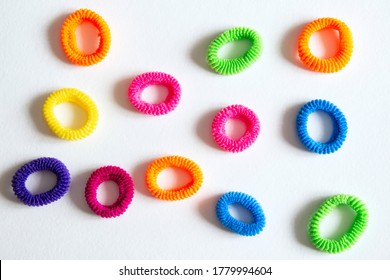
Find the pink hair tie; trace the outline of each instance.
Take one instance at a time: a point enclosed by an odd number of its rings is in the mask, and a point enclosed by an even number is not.
[[[131,83],[128,90],[128,96],[129,100],[137,110],[146,114],[153,115],[163,115],[168,113],[175,109],[179,102],[180,101],[181,91],[180,85],[176,79],[172,76],[168,74],[160,72],[149,72],[136,76]],[[160,85],[166,87],[168,90],[168,95],[163,103],[156,104],[151,104],[144,101],[141,98],[142,91],[147,87],[152,85]]]
[[[130,175],[124,170],[118,167],[114,166],[105,166],[99,168],[92,173],[88,180],[85,190],[85,197],[88,204],[92,211],[98,215],[104,218],[109,218],[116,217],[122,214],[127,210],[128,206],[131,202],[134,194],[134,186],[133,181]],[[117,201],[110,205],[103,205],[97,201],[97,190],[100,184],[109,180],[111,180],[118,184],[119,190],[119,195]]]
[[[213,121],[212,126],[212,133],[215,140],[218,145],[223,149],[227,151],[234,152],[241,152],[246,149],[254,143],[259,134],[260,130],[260,124],[259,120],[257,116],[253,111],[246,107],[242,105],[232,105],[225,108],[218,112]],[[229,138],[226,134],[225,129],[225,125],[228,120],[234,118],[241,120],[245,123],[247,129],[244,135],[240,139],[236,140]]]

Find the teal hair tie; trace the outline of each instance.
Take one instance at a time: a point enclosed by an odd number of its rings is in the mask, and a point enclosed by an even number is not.
[[[363,233],[368,223],[368,211],[365,204],[358,198],[351,195],[341,194],[329,198],[323,202],[319,208],[313,215],[309,224],[309,238],[315,247],[322,251],[335,254],[335,253],[339,253],[348,249],[354,245]],[[352,225],[349,230],[336,240],[322,238],[319,231],[321,221],[332,211],[340,205],[347,205],[353,209],[356,213],[356,216]]]
[[[262,40],[258,33],[250,28],[242,27],[237,27],[228,30],[222,33],[211,42],[208,48],[208,62],[211,68],[216,72],[223,75],[229,75],[236,74],[241,72],[250,66],[260,57],[262,50]],[[236,41],[243,39],[248,39],[251,43],[251,48],[248,50],[241,56],[237,58],[228,59],[220,58],[218,56],[218,52],[221,47],[226,44],[230,42]]]

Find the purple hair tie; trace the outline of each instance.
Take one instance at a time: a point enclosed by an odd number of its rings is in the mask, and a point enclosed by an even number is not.
[[[49,204],[59,199],[66,194],[69,188],[70,184],[70,176],[69,172],[67,168],[62,162],[54,158],[44,157],[33,160],[24,165],[17,171],[13,177],[12,182],[13,191],[20,201],[29,206],[41,206]],[[57,181],[55,186],[49,191],[33,195],[28,190],[25,185],[28,177],[33,173],[45,170],[50,171],[54,173],[57,177]]]

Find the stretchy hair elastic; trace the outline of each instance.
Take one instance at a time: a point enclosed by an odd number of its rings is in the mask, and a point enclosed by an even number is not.
[[[62,26],[61,35],[61,41],[62,47],[66,55],[72,63],[83,66],[89,66],[98,63],[104,59],[108,52],[110,48],[111,40],[111,35],[110,30],[107,24],[101,16],[90,10],[86,9],[80,9],[71,14],[64,22]],[[76,38],[76,30],[79,25],[85,21],[91,22],[98,30],[100,39],[99,46],[95,52],[91,54],[85,54],[78,48]]]
[[[259,203],[254,198],[249,195],[239,192],[228,192],[220,197],[217,203],[216,207],[216,211],[217,217],[221,223],[223,225],[230,230],[241,235],[248,236],[253,236],[259,234],[263,229],[266,223],[265,216],[261,207]],[[242,206],[248,210],[252,214],[253,218],[253,222],[249,224],[240,221],[236,219],[230,215],[228,207],[233,204],[238,204]]]
[[[46,121],[51,130],[59,137],[66,140],[78,140],[86,137],[90,135],[95,129],[97,125],[98,119],[98,110],[94,102],[89,96],[82,92],[76,89],[72,88],[65,88],[54,92],[50,94],[50,95],[46,100],[43,107],[43,114]],[[56,117],[54,111],[54,107],[59,104],[65,102],[72,103],[81,107],[87,114],[87,120],[85,124],[80,128],[76,129],[67,128],[63,127]]]
[[[178,104],[180,100],[181,94],[181,90],[180,85],[176,79],[172,76],[168,74],[159,72],[147,72],[149,73],[144,73],[135,77],[131,83],[128,90],[128,96],[129,100],[137,110],[143,113],[151,115],[163,115],[168,113],[174,110]],[[153,85],[158,85],[166,87],[168,91],[168,94],[165,101],[161,103],[157,104],[151,104],[144,101],[141,98],[142,91],[147,87]]]
[[[258,33],[254,30],[244,27],[237,27],[228,30],[222,33],[211,42],[208,48],[208,62],[211,68],[216,72],[223,75],[229,75],[236,74],[241,72],[250,66],[260,57],[262,50],[262,40]],[[230,42],[237,41],[237,40],[248,39],[251,43],[251,48],[248,50],[241,56],[237,58],[228,59],[220,58],[218,56],[218,52],[222,46]]]
[[[218,145],[223,149],[227,151],[234,152],[240,152],[246,149],[252,145],[258,137],[260,130],[260,124],[259,120],[257,116],[253,111],[246,107],[242,105],[232,105],[225,108],[218,112],[213,121],[212,126],[212,133],[215,140]],[[234,140],[228,137],[225,132],[225,125],[228,120],[234,118],[239,119],[243,121],[246,125],[247,129],[244,135],[238,140]]]
[[[316,153],[323,154],[327,154],[332,153],[338,150],[342,145],[346,138],[348,128],[346,119],[342,112],[333,104],[325,100],[313,100],[304,105],[300,110],[297,116],[296,123],[298,136],[303,145],[309,150]],[[328,142],[324,143],[314,141],[309,135],[307,129],[307,124],[309,115],[314,112],[320,110],[326,112],[332,118],[334,126],[335,126],[331,137]]]
[[[339,71],[347,65],[351,57],[353,49],[353,40],[351,31],[345,23],[337,19],[331,18],[320,18],[308,24],[303,30],[298,40],[298,50],[299,56],[304,65],[311,70],[319,72],[331,73]],[[310,37],[316,32],[327,28],[331,28],[339,31],[339,48],[338,52],[334,57],[328,58],[318,58],[311,53],[309,46]]]
[[[65,195],[70,185],[70,175],[68,169],[62,162],[54,158],[44,157],[33,160],[24,165],[17,171],[13,177],[12,182],[13,191],[20,201],[29,206],[41,206],[49,204],[59,199]],[[53,188],[46,192],[33,195],[30,193],[25,184],[29,176],[33,173],[44,170],[51,171],[57,176],[57,180],[56,184]]]
[[[202,184],[203,180],[203,176],[202,172],[200,168],[196,163],[189,159],[179,156],[167,156],[156,160],[151,163],[147,169],[146,174],[146,185],[148,189],[152,195],[159,199],[166,200],[179,200],[187,198],[193,195],[198,191]],[[180,168],[188,172],[192,179],[189,183],[171,190],[164,190],[159,187],[157,183],[157,178],[160,172],[169,167],[175,167]]]
[[[87,182],[85,190],[85,196],[87,203],[93,212],[100,216],[104,218],[111,218],[116,217],[123,214],[127,209],[133,198],[134,194],[134,186],[133,181],[130,175],[124,170],[118,167],[114,166],[105,166],[99,168],[92,173]],[[119,195],[117,201],[111,205],[103,205],[97,201],[97,190],[100,184],[109,180],[114,181],[118,185],[119,191]]]
[[[363,233],[368,223],[368,211],[365,204],[359,198],[349,195],[342,194],[331,197],[323,202],[319,209],[314,213],[309,224],[309,238],[315,247],[322,251],[330,253],[339,253],[352,247],[357,241]],[[352,225],[349,230],[336,240],[322,238],[320,235],[320,224],[325,217],[340,205],[347,205],[353,209],[356,213],[356,216]]]

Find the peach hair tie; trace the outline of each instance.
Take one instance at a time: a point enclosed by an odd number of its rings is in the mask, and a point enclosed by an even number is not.
[[[72,63],[82,66],[90,66],[98,63],[104,59],[108,52],[110,48],[111,40],[111,35],[110,30],[107,24],[101,16],[94,12],[90,10],[86,9],[79,9],[70,15],[64,22],[62,26],[61,35],[61,41],[62,47],[66,55]],[[76,38],[76,29],[83,21],[88,21],[92,23],[98,30],[100,39],[99,46],[95,52],[91,54],[85,54],[78,48]]]
[[[339,71],[347,65],[351,57],[353,49],[353,40],[351,31],[345,23],[335,18],[320,18],[308,24],[301,33],[298,40],[298,51],[300,59],[306,67],[313,71],[327,73],[331,73]],[[331,28],[339,31],[339,36],[340,40],[338,53],[334,57],[326,58],[318,58],[311,53],[309,46],[309,41],[312,34],[327,28]]]

